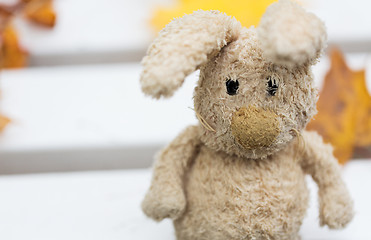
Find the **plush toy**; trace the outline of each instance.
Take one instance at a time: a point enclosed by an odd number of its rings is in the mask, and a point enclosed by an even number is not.
[[[296,4],[287,0],[282,0],[268,7],[257,28],[243,28],[236,20],[217,11],[199,11],[174,20],[161,31],[148,50],[148,54],[143,60],[144,69],[141,75],[142,91],[155,98],[169,97],[180,87],[186,76],[200,68],[199,80],[194,93],[194,109],[201,124],[188,127],[159,154],[155,163],[152,184],[142,204],[142,209],[146,215],[158,221],[167,218],[173,219],[178,240],[299,239],[299,229],[308,207],[308,193],[304,174],[310,174],[319,187],[320,224],[335,228],[343,228],[353,218],[353,203],[340,174],[340,169],[333,155],[331,146],[324,143],[318,134],[303,130],[316,111],[317,90],[314,86],[311,66],[315,63],[326,45],[326,33],[324,25],[315,15],[307,12]]]

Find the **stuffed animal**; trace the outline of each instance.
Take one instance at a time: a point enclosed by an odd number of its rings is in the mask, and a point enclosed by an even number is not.
[[[311,66],[316,63],[326,44],[326,33],[324,25],[315,15],[307,12],[295,3],[285,0],[281,0],[268,7],[258,27],[244,28],[235,19],[217,11],[197,11],[169,23],[159,34],[150,47],[142,63],[144,68],[140,80],[144,93],[155,98],[170,97],[182,84],[186,76],[198,69],[201,73],[194,94],[194,109],[201,124],[188,127],[157,156],[151,186],[142,203],[142,209],[146,215],[158,221],[167,218],[173,219],[177,240],[296,239],[300,239],[299,230],[308,207],[308,192],[304,175],[309,174],[318,185],[320,224],[336,229],[345,227],[353,216],[353,202],[341,178],[340,169],[329,144],[325,144],[318,134],[303,129],[316,112],[317,90],[314,86]]]

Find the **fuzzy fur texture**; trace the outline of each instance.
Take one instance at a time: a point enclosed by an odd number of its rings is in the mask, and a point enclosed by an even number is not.
[[[259,37],[261,40],[261,47],[264,49],[265,57],[273,62],[291,67],[296,67],[305,64],[313,64],[320,55],[326,44],[327,36],[325,27],[322,21],[312,14],[307,12],[298,5],[288,0],[280,0],[280,4],[273,4],[268,7],[257,29]]]
[[[217,54],[221,48],[236,39],[238,33],[241,27],[240,23],[228,16],[217,11],[197,11],[191,15],[187,15],[182,18],[175,19],[162,30],[147,51],[147,56],[143,59],[142,64],[144,68],[140,79],[143,92],[156,98],[172,96],[175,90],[180,87],[186,76],[195,71],[198,67],[206,62],[210,56]]]
[[[316,112],[315,106],[317,99],[317,90],[314,86],[312,74],[308,65],[293,69],[278,66],[264,58],[256,32],[254,28],[249,29],[242,29],[238,39],[232,42],[222,49],[219,54],[212,58],[205,64],[201,68],[199,81],[194,94],[195,111],[203,117],[217,132],[212,132],[205,129],[201,137],[205,144],[216,151],[222,151],[242,157],[257,159],[264,158],[285,148],[290,141],[296,137],[295,129],[301,131]],[[252,149],[248,151],[236,141],[231,130],[232,115],[242,107],[248,108],[249,106],[274,112],[278,117],[280,133],[270,146]],[[225,85],[226,79],[239,80],[239,88],[236,95],[227,95]],[[267,92],[267,80],[269,76],[274,77],[280,86],[275,96],[270,96]]]
[[[310,133],[303,130],[316,111],[317,91],[314,86],[310,67],[323,49],[325,34],[322,22],[293,3],[282,0],[269,8],[257,30],[243,28],[233,19],[215,11],[207,12],[199,11],[172,22],[162,31],[150,48],[143,62],[144,69],[141,78],[143,92],[156,98],[170,96],[182,83],[186,75],[199,68],[200,76],[194,95],[194,103],[196,114],[212,128],[203,124],[189,127],[162,151],[157,157],[151,186],[142,204],[142,208],[146,215],[158,221],[168,217],[173,219],[178,240],[299,239],[298,233],[308,205],[308,192],[305,182],[305,174],[310,174],[319,186],[320,212],[320,223],[331,228],[342,228],[352,219],[353,213],[352,201],[340,176],[339,167],[330,147],[315,133]],[[238,80],[239,87],[235,95],[228,95],[226,88],[226,80]],[[304,22],[309,24],[308,34],[300,36],[300,44],[293,40],[292,34],[301,35]],[[267,80],[274,79],[278,86],[275,95],[269,94]],[[288,34],[279,33],[284,30],[279,23],[291,25]],[[297,135],[301,133],[305,148],[299,147]],[[269,28],[274,36],[261,34]],[[273,17],[278,25],[267,26]],[[273,46],[275,40],[284,42]]]

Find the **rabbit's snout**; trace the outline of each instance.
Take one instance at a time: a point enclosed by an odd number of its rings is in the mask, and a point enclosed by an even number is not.
[[[240,144],[246,149],[250,150],[254,149],[267,147],[271,145],[276,139],[280,132],[278,116],[272,111],[266,110],[252,106],[247,107],[249,108],[243,107],[241,108],[233,114],[231,124],[231,130],[233,135],[239,144]]]

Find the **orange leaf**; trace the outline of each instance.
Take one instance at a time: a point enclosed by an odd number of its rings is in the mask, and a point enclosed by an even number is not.
[[[56,14],[53,8],[52,0],[39,0],[37,1],[30,1],[26,6],[24,10],[24,13],[27,18],[35,23],[48,27],[54,27],[56,20]]]
[[[369,145],[371,144],[371,98],[367,90],[365,80],[365,70],[354,71],[348,67],[343,56],[339,50],[333,49],[330,54],[331,63],[331,67],[325,77],[323,86],[318,103],[317,102],[318,113],[306,128],[318,131],[323,137],[326,142],[330,142],[334,147],[334,154],[342,165],[352,157],[355,147]]]
[[[26,66],[27,62],[28,53],[23,49],[19,46],[19,43],[17,34],[14,28],[10,24],[6,26],[4,30],[1,34],[2,42],[1,51],[1,66],[4,68],[18,68]]]
[[[10,119],[4,116],[0,115],[0,131],[4,131],[3,130],[10,121]]]

